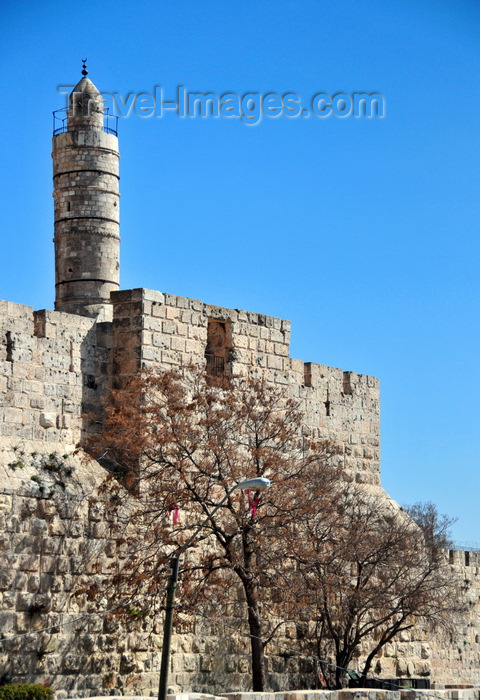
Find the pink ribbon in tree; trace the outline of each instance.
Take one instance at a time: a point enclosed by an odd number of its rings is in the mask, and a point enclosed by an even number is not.
[[[255,518],[258,508],[260,501],[260,497],[254,498],[251,495],[251,490],[249,489],[248,488],[247,492],[249,507],[252,514],[252,518]]]
[[[173,525],[177,525],[179,521],[179,509],[178,505],[176,505],[169,509],[169,514],[173,514]]]

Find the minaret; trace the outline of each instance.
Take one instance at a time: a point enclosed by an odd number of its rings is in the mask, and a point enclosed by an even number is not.
[[[67,113],[60,129],[54,129],[53,144],[54,196],[54,231],[56,282],[55,310],[89,316],[98,316],[110,301],[110,292],[119,289],[119,157],[117,131],[104,126],[104,105],[99,91],[87,77],[88,72],[84,61],[81,79],[70,95]]]

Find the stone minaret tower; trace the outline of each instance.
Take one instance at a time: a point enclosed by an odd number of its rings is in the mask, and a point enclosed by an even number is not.
[[[88,72],[84,61],[81,79],[69,97],[69,107],[61,128],[54,130],[53,140],[55,261],[56,273],[56,310],[88,316],[97,316],[110,308],[110,292],[119,289],[119,161],[117,130],[104,127],[104,107],[102,98],[97,88],[86,76]]]

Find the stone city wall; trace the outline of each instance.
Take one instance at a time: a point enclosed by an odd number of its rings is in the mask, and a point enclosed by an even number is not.
[[[90,411],[98,412],[109,382],[109,347],[111,343],[111,323],[97,323],[92,319],[70,314],[45,310],[34,312],[32,307],[0,300],[0,437],[62,443],[66,446],[75,446],[82,437],[83,420],[82,415]]]
[[[149,601],[133,601],[123,616],[107,613],[113,603],[108,588],[113,576],[128,556],[128,547],[140,534],[128,531],[129,497],[125,497],[120,511],[113,514],[99,488],[106,473],[97,463],[61,452],[63,444],[27,441],[8,445],[5,438],[0,456],[0,625],[2,636],[0,648],[0,674],[14,681],[49,682],[73,698],[118,693],[156,694],[163,629],[161,613],[151,611]],[[383,650],[371,673],[384,678],[429,678],[437,689],[446,684],[471,685],[478,683],[480,618],[480,554],[451,551],[448,558],[460,576],[459,595],[466,599],[469,611],[459,619],[452,636],[419,629],[403,633]],[[250,646],[239,619],[206,620],[186,612],[178,616],[173,637],[172,663],[169,682],[172,692],[206,692],[247,691],[250,687]],[[308,620],[284,623],[273,643],[267,646],[269,688],[273,691],[313,688],[317,685],[317,669],[311,657],[298,656],[308,627]],[[90,598],[83,586],[96,583],[102,594]],[[359,670],[353,661],[352,670]]]
[[[261,375],[299,401],[312,436],[333,440],[341,446],[343,464],[359,483],[380,484],[379,383],[377,378],[289,358],[290,322],[285,320],[256,313],[213,306],[200,301],[144,289],[135,289],[112,293],[113,311],[113,372],[116,377],[128,376],[142,368],[152,367],[166,369],[190,363],[207,365],[207,372],[244,375],[252,374]]]
[[[458,685],[479,686],[480,650],[480,553],[457,550],[445,551],[445,558],[458,576],[458,600],[465,602],[465,612],[458,614],[451,630],[431,630],[417,624],[413,629],[402,632],[390,643],[386,645],[372,667],[372,673],[384,678],[399,677],[411,677],[430,678],[436,688],[446,685]],[[361,649],[362,655],[366,654],[367,649],[365,645]]]
[[[260,314],[212,306],[196,300],[140,289],[113,293],[113,323],[45,309],[35,313],[31,307],[0,301],[0,429],[2,505],[0,599],[2,614],[2,635],[13,638],[1,661],[21,680],[54,678],[58,686],[81,695],[91,695],[96,688],[105,691],[152,688],[157,684],[161,623],[132,618],[121,623],[96,613],[106,605],[71,596],[82,575],[107,577],[123,555],[117,526],[101,508],[98,489],[105,472],[94,462],[87,468],[70,455],[85,431],[84,413],[101,411],[110,382],[146,367],[166,369],[189,362],[205,364],[208,373],[261,374],[301,402],[312,435],[335,440],[342,448],[341,460],[360,483],[379,484],[379,386],[376,378],[289,358],[290,322]],[[436,638],[422,629],[406,633],[386,647],[373,671],[385,677],[426,676],[441,682],[475,683],[480,662],[480,628],[479,621],[480,563],[478,553],[452,552],[450,563],[458,569],[469,610],[453,635]],[[194,689],[211,692],[249,688],[249,652],[246,638],[199,620],[186,620],[177,629],[173,653],[172,690]],[[311,661],[269,647],[269,671],[272,690],[312,687],[315,676]],[[281,633],[285,647],[294,649],[304,630],[290,622]],[[65,627],[62,623],[83,612],[95,613],[93,617]],[[33,638],[17,636],[53,624],[54,628]],[[157,625],[147,644],[147,623]],[[379,497],[387,497],[377,485]]]
[[[204,364],[213,371],[234,374],[261,374],[299,401],[312,436],[333,440],[341,446],[341,463],[361,483],[379,483],[379,383],[377,378],[289,358],[290,322],[256,313],[207,305],[200,301],[143,289],[113,292],[113,324],[71,314],[45,310],[34,312],[31,307],[4,301],[0,301],[0,436],[61,442],[73,446],[82,438],[85,413],[100,411],[106,393],[113,379],[127,376],[145,367],[167,369],[187,363]]]
[[[81,462],[77,456],[60,455],[61,444],[49,443],[48,449],[56,448],[55,457],[42,451],[43,443],[24,442],[20,451],[17,446],[5,447],[0,454],[0,554],[0,676],[14,682],[47,682],[71,697],[133,693],[157,694],[163,629],[162,614],[151,610],[151,599],[132,600],[122,615],[106,612],[119,603],[117,598],[110,599],[109,586],[114,575],[125,562],[131,544],[141,535],[128,529],[128,496],[113,515],[108,502],[98,492],[106,472],[93,461]],[[229,620],[231,627],[226,629],[222,623],[184,613],[177,618],[172,641],[172,658],[169,685],[175,692],[190,690],[205,692],[248,690],[251,685],[249,638],[233,630],[243,626],[238,620]],[[273,689],[310,686],[314,681],[312,661],[292,660],[281,654],[270,658],[270,681]],[[294,629],[285,630],[283,642],[295,647]],[[86,589],[95,583],[102,593],[92,598]]]

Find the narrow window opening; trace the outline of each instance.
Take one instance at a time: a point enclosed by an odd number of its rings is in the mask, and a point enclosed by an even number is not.
[[[93,390],[97,390],[98,386],[94,375],[90,375],[86,374],[84,378],[84,385],[88,388]]]
[[[69,371],[72,372],[74,371],[73,354],[73,342],[74,341],[70,340],[70,362]]]
[[[470,555],[469,551],[465,551],[465,566],[469,566],[470,564]]]
[[[208,319],[207,334],[207,343],[205,353],[207,375],[213,377],[222,377],[229,374],[230,366],[232,345],[231,334],[231,323],[226,321],[220,321],[212,319]]]
[[[328,392],[327,390],[327,397],[325,402],[324,403],[326,412],[326,416],[330,416],[331,415],[330,411],[331,407],[331,402],[330,404]]]
[[[6,361],[9,362],[13,362],[13,360],[14,340],[12,339],[12,335],[10,331],[6,331]]]
[[[69,200],[67,203],[67,211],[70,212],[71,210],[71,204]]]

